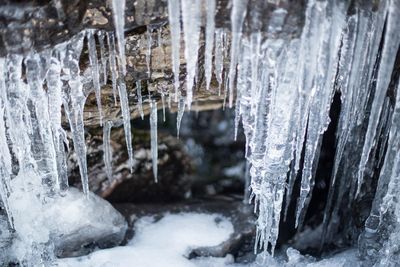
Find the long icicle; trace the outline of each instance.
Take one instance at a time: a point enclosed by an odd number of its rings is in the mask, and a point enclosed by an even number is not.
[[[178,102],[178,95],[180,84],[179,80],[180,64],[180,42],[181,36],[180,38],[181,33],[180,10],[180,0],[168,0],[168,5],[169,21],[171,36],[172,61],[172,65],[174,76],[175,98],[175,102]]]
[[[233,95],[234,97],[233,91],[235,78],[236,74],[236,70],[238,59],[240,43],[242,32],[243,22],[246,14],[247,8],[247,1],[243,0],[233,0],[233,5],[231,14],[232,32],[232,40],[230,56],[230,64],[228,77],[229,81],[227,90],[229,91],[229,107],[231,108],[233,104]]]
[[[114,22],[118,47],[119,63],[120,70],[124,77],[126,74],[126,66],[125,45],[124,29],[125,27],[125,0],[112,0],[112,5]]]
[[[99,114],[100,125],[102,125],[103,117],[102,109],[101,96],[100,78],[99,73],[99,67],[98,58],[95,39],[94,36],[94,30],[89,30],[87,35],[88,41],[89,58],[92,75],[93,80],[93,84],[95,92],[97,103]]]
[[[184,35],[185,47],[186,73],[186,99],[189,111],[190,110],[193,98],[193,90],[197,64],[198,58],[199,43],[200,33],[200,20],[201,0],[195,0],[189,1],[185,0],[181,0],[182,10],[182,16]]]
[[[84,106],[86,99],[83,93],[82,83],[81,81],[79,64],[80,54],[82,50],[83,42],[83,35],[78,35],[67,47],[67,49],[63,63],[63,71],[68,75],[68,84],[71,92],[64,99],[64,107],[71,129],[74,149],[76,153],[82,182],[83,191],[88,198],[89,195],[89,188],[87,168],[86,149],[83,115]]]
[[[142,94],[141,91],[142,91],[141,82],[139,79],[137,82],[136,80],[136,88],[138,103],[138,109],[142,120],[144,119],[143,104]]]
[[[215,16],[216,4],[216,0],[207,0],[207,12],[206,33],[205,56],[205,61],[204,65],[205,65],[206,87],[208,91],[209,89],[212,76],[212,60],[214,43],[215,27]]]
[[[5,79],[4,81],[5,76],[1,75],[0,78],[0,198],[7,215],[7,217],[11,227],[14,228],[12,214],[11,210],[9,205],[8,194],[10,190],[10,176],[12,172],[12,163],[11,154],[7,143],[5,121],[4,122],[5,112],[5,96],[6,92]],[[5,66],[5,60],[2,58],[0,58],[0,73],[6,73]]]
[[[158,181],[158,162],[157,164],[158,158],[158,147],[157,126],[157,102],[151,100],[150,105],[151,110],[150,113],[150,123],[151,143],[151,148],[152,166],[154,178],[157,183]]]
[[[111,74],[112,84],[112,89],[115,105],[117,105],[117,82],[118,74],[116,60],[115,38],[113,33],[107,33],[107,41],[109,52],[109,62]]]
[[[111,121],[106,121],[103,127],[103,159],[104,161],[106,174],[109,182],[112,182],[113,178],[112,165],[112,157],[111,136],[111,129],[113,126],[113,122]]]

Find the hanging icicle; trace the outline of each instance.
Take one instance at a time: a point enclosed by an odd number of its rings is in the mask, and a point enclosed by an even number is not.
[[[113,122],[111,121],[106,121],[103,127],[103,158],[105,166],[105,168],[107,176],[109,182],[113,182],[112,162],[112,157],[111,136],[111,130],[113,126]]]
[[[157,128],[157,102],[156,102],[152,100],[150,103],[150,110],[151,108],[150,115],[150,126],[151,144],[151,148],[152,166],[155,182],[158,182],[158,168],[157,164],[158,158],[158,149]]]
[[[188,109],[190,110],[193,99],[193,90],[197,64],[198,56],[200,32],[200,22],[201,0],[195,0],[191,1],[181,0],[182,10],[182,17],[184,37],[185,45],[186,75],[186,96]]]
[[[215,27],[215,18],[216,4],[216,0],[207,0],[206,4],[207,10],[206,36],[205,41],[206,42],[205,46],[205,61],[204,65],[205,65],[206,86],[207,90],[209,90],[212,74],[212,59],[214,43]]]
[[[171,36],[172,61],[172,67],[174,75],[175,98],[175,102],[178,102],[178,97],[180,86],[179,78],[180,68],[180,37],[181,33],[180,6],[180,0],[168,0],[168,5],[169,21]]]
[[[112,5],[114,22],[117,41],[118,47],[118,56],[119,54],[118,61],[119,67],[122,74],[124,77],[126,74],[126,67],[125,44],[125,38],[124,34],[125,28],[125,0],[112,0]]]
[[[92,74],[93,82],[97,103],[99,114],[100,125],[102,126],[103,114],[102,110],[101,95],[100,78],[99,73],[99,69],[98,58],[95,39],[94,36],[94,32],[93,30],[89,30],[87,34],[90,65]]]

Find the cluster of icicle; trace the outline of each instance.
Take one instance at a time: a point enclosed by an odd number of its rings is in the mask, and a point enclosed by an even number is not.
[[[182,25],[185,48],[186,72],[186,102],[189,108],[192,101],[200,36],[200,12],[202,3],[207,9],[205,32],[205,61],[204,66],[207,89],[211,80],[213,67],[215,78],[224,89],[231,108],[236,95],[236,133],[239,122],[242,122],[246,138],[246,157],[250,166],[251,188],[258,217],[257,245],[266,249],[270,243],[273,252],[276,244],[284,197],[286,191],[286,213],[297,175],[301,172],[301,184],[296,211],[296,226],[301,226],[312,194],[323,134],[327,129],[330,122],[329,113],[335,92],[341,95],[341,111],[338,124],[335,157],[327,208],[324,220],[326,232],[335,194],[342,198],[347,184],[340,183],[339,193],[335,192],[337,176],[340,166],[345,170],[356,164],[358,170],[351,181],[350,198],[356,198],[363,183],[364,174],[379,137],[385,134],[382,130],[385,126],[389,150],[380,158],[385,161],[380,177],[389,181],[386,196],[379,203],[367,222],[367,230],[372,217],[380,218],[398,191],[398,165],[400,154],[398,136],[400,99],[397,93],[393,115],[387,125],[379,119],[388,114],[389,106],[388,89],[400,40],[400,32],[396,29],[400,19],[400,2],[392,0],[380,1],[376,8],[366,5],[365,9],[359,8],[349,14],[350,5],[345,1],[323,1],[309,0],[306,8],[305,21],[301,36],[290,40],[276,38],[284,25],[287,11],[281,8],[276,8],[266,22],[260,22],[263,17],[257,3],[241,0],[232,0],[230,50],[228,55],[228,44],[225,29],[215,29],[215,0],[197,0],[191,1],[169,0],[169,19],[171,30],[173,69],[175,76],[176,95],[179,95],[179,58],[181,31]],[[343,155],[347,146],[347,153],[361,153],[355,162],[345,162]],[[368,125],[358,141],[355,133],[366,120]],[[250,35],[243,30],[245,19],[251,30]],[[268,25],[267,32],[260,30],[263,23]],[[340,205],[336,205],[332,213],[337,214]],[[224,59],[230,63],[227,69],[223,63]]]
[[[10,55],[5,58],[0,58],[0,134],[0,196],[11,226],[13,227],[13,211],[10,207],[8,199],[13,190],[11,186],[11,178],[16,175],[23,175],[40,177],[43,188],[43,198],[68,187],[66,156],[66,149],[69,145],[66,134],[62,126],[62,107],[68,120],[73,142],[73,147],[76,154],[81,176],[83,191],[87,196],[89,192],[83,112],[86,99],[85,86],[94,88],[99,112],[100,122],[104,131],[104,158],[107,176],[112,180],[112,152],[110,140],[112,121],[104,121],[101,103],[101,87],[106,84],[110,75],[116,105],[118,94],[120,104],[130,166],[132,167],[133,155],[129,105],[127,91],[124,79],[126,71],[124,32],[124,15],[125,3],[121,1],[113,1],[115,33],[90,30],[80,33],[67,42],[41,52],[32,52],[28,55]],[[155,179],[157,179],[157,104],[150,101],[151,109],[150,117],[151,135],[151,147]],[[90,66],[90,75],[82,74],[79,63],[85,39],[88,47]],[[97,46],[101,48],[98,56]]]

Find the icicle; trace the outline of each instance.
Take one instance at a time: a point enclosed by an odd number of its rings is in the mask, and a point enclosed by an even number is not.
[[[152,47],[152,41],[153,43],[152,36],[152,30],[150,26],[147,26],[147,47],[146,58],[146,62],[148,77],[151,78],[151,65]]]
[[[107,84],[107,62],[105,45],[104,40],[104,32],[102,31],[98,31],[97,33],[98,41],[99,39],[100,49],[101,68],[101,70],[103,75],[102,76],[101,85],[103,85]]]
[[[109,51],[109,57],[110,67],[112,82],[112,88],[115,104],[116,106],[117,104],[117,81],[118,75],[116,61],[115,39],[113,33],[107,33],[107,40]]]
[[[157,30],[156,28],[157,36],[157,44],[159,47],[163,47],[162,31],[162,28],[158,28]]]
[[[87,35],[88,41],[89,58],[92,75],[93,80],[93,84],[95,92],[97,103],[99,113],[100,125],[102,125],[103,115],[102,111],[101,94],[100,82],[99,73],[99,68],[97,52],[95,39],[94,36],[94,30],[89,30]]]
[[[12,172],[12,161],[11,156],[7,142],[6,134],[6,130],[4,118],[5,114],[5,103],[6,99],[4,99],[6,92],[5,75],[1,75],[0,78],[0,198],[2,203],[11,227],[14,228],[13,222],[12,213],[9,206],[8,194],[10,191],[10,176]],[[2,58],[0,58],[0,73],[6,73],[5,66],[5,60]]]
[[[172,65],[174,76],[175,98],[175,102],[178,102],[178,94],[180,85],[179,81],[180,63],[180,37],[181,33],[180,10],[180,0],[168,0],[168,4],[169,22],[171,34]]]
[[[151,139],[151,148],[152,162],[152,166],[155,182],[158,182],[158,162],[157,164],[158,158],[158,150],[157,129],[157,102],[156,102],[152,100],[150,103],[150,109],[151,107],[150,115],[150,119]]]
[[[322,20],[321,24],[325,24],[325,27],[319,25],[322,37],[320,36],[319,48],[312,48],[324,51],[333,51],[324,56],[318,56],[316,64],[317,69],[325,69],[323,73],[316,71],[314,79],[314,87],[311,92],[310,111],[308,118],[307,137],[305,145],[305,152],[302,176],[300,194],[297,205],[296,218],[296,226],[301,225],[303,221],[310,200],[313,187],[316,168],[316,164],[318,161],[322,139],[322,135],[326,130],[330,122],[329,111],[334,93],[334,81],[339,60],[337,51],[340,45],[342,30],[344,26],[346,5],[337,5],[333,3],[322,3],[316,2],[319,14]],[[329,14],[331,8],[332,12],[327,19],[325,14]]]
[[[241,0],[233,0],[233,4],[231,16],[232,30],[232,39],[230,59],[229,76],[228,74],[229,84],[228,88],[229,94],[229,107],[231,108],[233,104],[233,93],[234,83],[236,72],[236,68],[238,60],[239,49],[240,45],[240,38],[241,40],[243,22],[246,14],[247,6],[247,1]]]
[[[50,61],[50,66],[48,70],[46,79],[47,83],[49,102],[49,112],[51,124],[51,128],[53,137],[53,141],[56,154],[57,162],[57,167],[59,179],[59,186],[62,190],[68,187],[68,182],[66,162],[66,156],[64,146],[64,131],[61,125],[61,117],[62,95],[62,83],[60,75],[61,71],[61,63],[57,57],[52,57]]]
[[[142,120],[144,119],[143,104],[141,103],[143,103],[141,91],[142,90],[141,85],[141,81],[139,80],[140,81],[136,81],[136,87],[138,103],[138,109]]]
[[[214,61],[214,73],[219,85],[218,94],[219,96],[221,93],[221,88],[223,81],[222,82],[223,64],[223,58],[225,46],[224,41],[224,30],[220,28],[219,28],[215,30],[215,40]]]
[[[133,155],[132,142],[131,125],[130,118],[129,101],[125,82],[121,74],[118,80],[118,85],[120,100],[122,113],[123,121],[125,136],[126,143],[129,159],[129,166],[132,172],[133,164]]]
[[[207,90],[209,90],[209,88],[212,76],[212,59],[214,42],[215,26],[215,19],[214,21],[215,15],[216,4],[215,0],[208,0],[206,1],[207,13],[206,34],[206,38],[205,43],[206,41],[205,54],[205,64],[204,62],[205,67],[206,85]]]
[[[163,91],[161,94],[162,107],[163,113],[163,121],[164,123],[166,119],[165,106],[165,95]]]
[[[380,63],[377,78],[375,94],[371,109],[370,116],[361,158],[359,167],[357,195],[360,191],[363,177],[369,156],[371,150],[375,141],[376,130],[389,83],[390,83],[390,78],[395,60],[394,56],[396,53],[400,43],[400,34],[398,30],[398,26],[400,22],[399,11],[400,13],[400,4],[396,1],[389,1],[388,14],[386,26],[386,30]]]
[[[179,138],[180,129],[181,121],[183,117],[185,109],[185,101],[183,97],[182,96],[179,100],[178,104],[177,121],[177,138]]]
[[[83,35],[79,34],[68,44],[63,64],[63,70],[67,77],[68,83],[70,90],[69,94],[64,99],[64,109],[70,125],[72,136],[74,149],[77,156],[82,183],[83,191],[87,197],[89,193],[89,187],[87,170],[86,147],[84,127],[83,116],[84,105],[86,100],[83,91],[80,74],[79,63],[80,56],[83,44]]]
[[[31,149],[31,140],[29,135],[32,128],[28,119],[30,116],[27,104],[28,90],[22,79],[22,56],[16,55],[9,55],[6,62],[8,75],[7,88],[7,93],[5,90],[0,92],[5,108],[5,112],[7,128],[12,146],[12,150],[23,169],[27,165],[35,166],[35,164]]]
[[[37,163],[38,168],[37,169],[39,175],[44,183],[49,186],[49,189],[55,188],[59,191],[60,187],[60,183],[57,168],[56,153],[53,141],[53,136],[48,107],[49,109],[48,96],[43,87],[43,81],[42,72],[45,73],[42,68],[44,68],[43,61],[39,54],[31,54],[25,59],[26,73],[26,77],[29,89],[29,101],[31,101],[32,105],[30,109],[32,116],[32,138],[34,141],[33,155]]]
[[[117,41],[118,47],[119,61],[119,65],[122,76],[126,76],[126,66],[125,45],[125,38],[124,34],[125,20],[125,0],[112,0],[112,5],[114,22]]]
[[[112,182],[113,178],[112,165],[112,157],[111,136],[111,129],[113,126],[113,122],[111,121],[106,121],[103,127],[103,153],[104,151],[103,158],[106,172],[107,176],[109,182]]]
[[[250,203],[250,183],[250,165],[249,161],[246,161],[245,167],[244,184],[245,184],[244,188],[244,192],[243,203],[246,204]]]
[[[193,0],[191,1],[181,0],[182,10],[182,16],[184,36],[185,45],[186,75],[186,79],[187,91],[186,93],[188,109],[190,110],[193,97],[193,93],[194,81],[196,73],[196,69],[198,57],[199,42],[200,32],[200,22],[201,0]]]

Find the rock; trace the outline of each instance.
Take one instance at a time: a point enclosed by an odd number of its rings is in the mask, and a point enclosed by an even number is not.
[[[127,223],[123,216],[106,201],[92,193],[86,196],[75,188],[71,187],[66,190],[49,196],[41,184],[41,180],[32,172],[24,172],[12,180],[13,191],[10,196],[10,206],[13,211],[13,219],[16,236],[10,249],[10,258],[18,261],[22,259],[36,264],[39,260],[36,255],[41,252],[50,255],[54,254],[59,257],[81,255],[89,252],[93,248],[98,247],[103,248],[119,245],[124,238],[127,227]],[[54,246],[48,246],[50,241]]]
[[[123,216],[113,208],[111,204],[94,194],[90,194],[89,199],[86,199],[81,192],[74,188],[69,188],[65,196],[60,198],[56,202],[48,211],[48,215],[52,220],[56,221],[51,235],[55,245],[55,254],[59,257],[79,256],[90,252],[94,247],[105,248],[112,247],[120,244],[124,238],[127,228],[127,223]]]
[[[112,162],[113,176],[113,180],[109,181],[106,175],[105,166],[103,160],[103,151],[102,132],[94,129],[87,135],[88,151],[88,163],[89,185],[90,190],[113,203],[130,202],[161,202],[182,200],[190,192],[191,182],[189,176],[192,167],[191,160],[184,151],[181,142],[174,136],[160,133],[158,139],[158,183],[155,182],[152,170],[152,163],[150,149],[150,136],[148,131],[144,130],[133,130],[134,159],[132,173],[128,165],[128,157],[125,144],[124,132],[122,127],[112,128],[111,137],[111,143],[113,154]],[[69,175],[69,183],[81,189],[81,183],[78,165],[74,153],[71,153],[69,157],[70,174]]]
[[[249,262],[255,259],[254,250],[255,226],[255,218],[252,207],[243,203],[239,200],[225,197],[215,197],[211,199],[194,199],[171,204],[136,204],[128,203],[115,205],[116,209],[120,211],[127,219],[130,226],[126,237],[126,241],[130,240],[134,235],[134,230],[132,227],[138,218],[145,216],[155,216],[156,220],[160,219],[166,213],[194,212],[203,213],[213,213],[220,214],[230,219],[234,227],[234,232],[228,240],[217,246],[213,247],[209,247],[197,248],[188,253],[190,258],[194,258],[202,256],[208,256],[223,257],[231,253],[235,258],[235,262]]]
[[[55,1],[45,0],[25,0],[13,1],[7,0],[0,3],[0,56],[4,56],[9,53],[27,54],[33,49],[39,52],[71,39],[76,34],[87,29],[95,29],[105,31],[114,31],[111,0],[59,0]],[[174,91],[172,79],[171,46],[168,22],[167,1],[163,0],[137,0],[126,1],[125,18],[125,28],[127,68],[128,73],[126,80],[132,118],[136,118],[140,115],[135,108],[137,101],[136,88],[136,81],[142,81],[143,91],[150,93],[151,97],[160,101],[162,93],[166,96]],[[285,1],[270,1],[263,6],[265,18],[263,19],[262,32],[266,34],[271,11],[277,8],[285,8],[288,13],[282,32],[268,37],[290,39],[299,36],[304,22],[304,1]],[[192,110],[197,111],[222,108],[224,93],[218,95],[218,85],[216,80],[212,79],[210,91],[207,91],[204,82],[204,70],[199,67],[199,71]],[[88,98],[85,107],[84,118],[86,127],[98,127],[99,116],[93,90],[93,86],[90,81],[86,86]],[[121,113],[119,106],[113,106],[110,77],[107,85],[102,88],[102,102],[106,118],[119,122]],[[229,39],[231,3],[227,0],[217,0],[217,6],[215,19],[216,27],[227,29]],[[185,88],[185,60],[183,51],[184,45],[182,39],[181,64],[180,79],[182,88]],[[87,48],[84,48],[80,64],[83,73],[89,64]],[[200,37],[199,62],[204,61],[204,35]],[[149,45],[151,49],[150,57],[151,67],[150,75],[147,70],[146,57]],[[177,108],[176,103],[172,103],[170,110],[175,112]],[[203,20],[206,13],[206,8],[203,4],[202,9]],[[246,24],[245,34],[253,30]],[[147,114],[149,109],[145,100],[144,107]],[[229,66],[229,62],[225,62],[225,72]],[[67,125],[65,117],[63,124]],[[148,43],[151,35],[151,44]],[[142,92],[143,96],[148,95]]]

